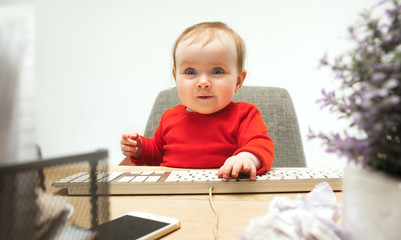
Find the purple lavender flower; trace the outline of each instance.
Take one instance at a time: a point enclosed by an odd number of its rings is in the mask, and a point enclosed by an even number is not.
[[[377,82],[382,81],[385,77],[384,73],[380,72],[376,73],[373,73],[371,78],[372,82]]]
[[[349,135],[347,130],[341,136],[337,133],[328,134],[320,133],[314,133],[310,128],[308,139],[320,139],[328,152],[347,157],[349,161],[360,162],[363,166],[372,168],[401,177],[401,53],[401,0],[383,0],[373,6],[370,11],[392,6],[385,10],[380,19],[373,19],[371,12],[367,12],[360,14],[362,22],[348,28],[349,39],[355,43],[355,49],[343,55],[337,57],[334,62],[328,62],[326,53],[319,63],[320,67],[329,67],[334,72],[334,81],[340,81],[341,85],[338,89],[332,90],[321,89],[322,98],[315,101],[323,108],[327,108],[339,116],[350,120],[349,128],[356,128],[360,133],[358,137]]]

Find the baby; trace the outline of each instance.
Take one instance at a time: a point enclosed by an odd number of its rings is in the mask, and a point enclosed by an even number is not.
[[[244,68],[245,46],[241,37],[224,23],[218,22],[206,22],[197,24],[186,29],[176,41],[173,50],[173,73],[176,83],[178,95],[182,104],[166,111],[161,118],[160,123],[154,134],[154,138],[148,138],[141,136],[136,132],[122,134],[121,147],[123,154],[130,157],[131,162],[137,165],[151,165],[186,168],[219,168],[218,177],[227,179],[231,176],[235,178],[241,173],[249,175],[250,180],[255,180],[257,174],[263,173],[272,166],[274,155],[274,143],[267,135],[267,130],[260,113],[255,105],[243,102],[232,103],[233,96],[241,87],[247,74]]]

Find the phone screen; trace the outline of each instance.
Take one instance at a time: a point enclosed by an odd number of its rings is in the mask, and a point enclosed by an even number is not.
[[[117,240],[134,239],[142,237],[165,226],[169,224],[167,223],[138,217],[134,216],[127,215],[120,217],[109,222],[102,224],[98,226],[98,232],[110,232],[113,240]]]

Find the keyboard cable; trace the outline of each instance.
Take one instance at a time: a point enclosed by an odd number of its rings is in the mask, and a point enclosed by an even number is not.
[[[216,240],[218,239],[218,226],[219,218],[218,214],[214,205],[213,197],[212,196],[213,187],[212,185],[209,189],[209,199],[210,205],[213,211],[215,216],[215,220],[213,232],[214,238]]]

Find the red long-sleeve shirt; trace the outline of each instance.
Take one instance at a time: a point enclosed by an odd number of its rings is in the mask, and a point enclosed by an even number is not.
[[[146,164],[146,165],[188,168],[220,168],[228,158],[241,152],[246,151],[252,153],[260,158],[263,166],[256,172],[259,174],[267,170],[272,166],[274,155],[274,144],[270,137],[267,136],[267,128],[264,123],[260,113],[256,106],[252,104],[242,102],[236,103],[231,102],[227,107],[213,114],[203,114],[187,111],[185,105],[179,105],[166,111],[161,118],[160,124],[155,133],[154,138],[148,138],[141,136],[143,142],[141,154],[138,159],[131,157],[131,161],[138,165]]]

